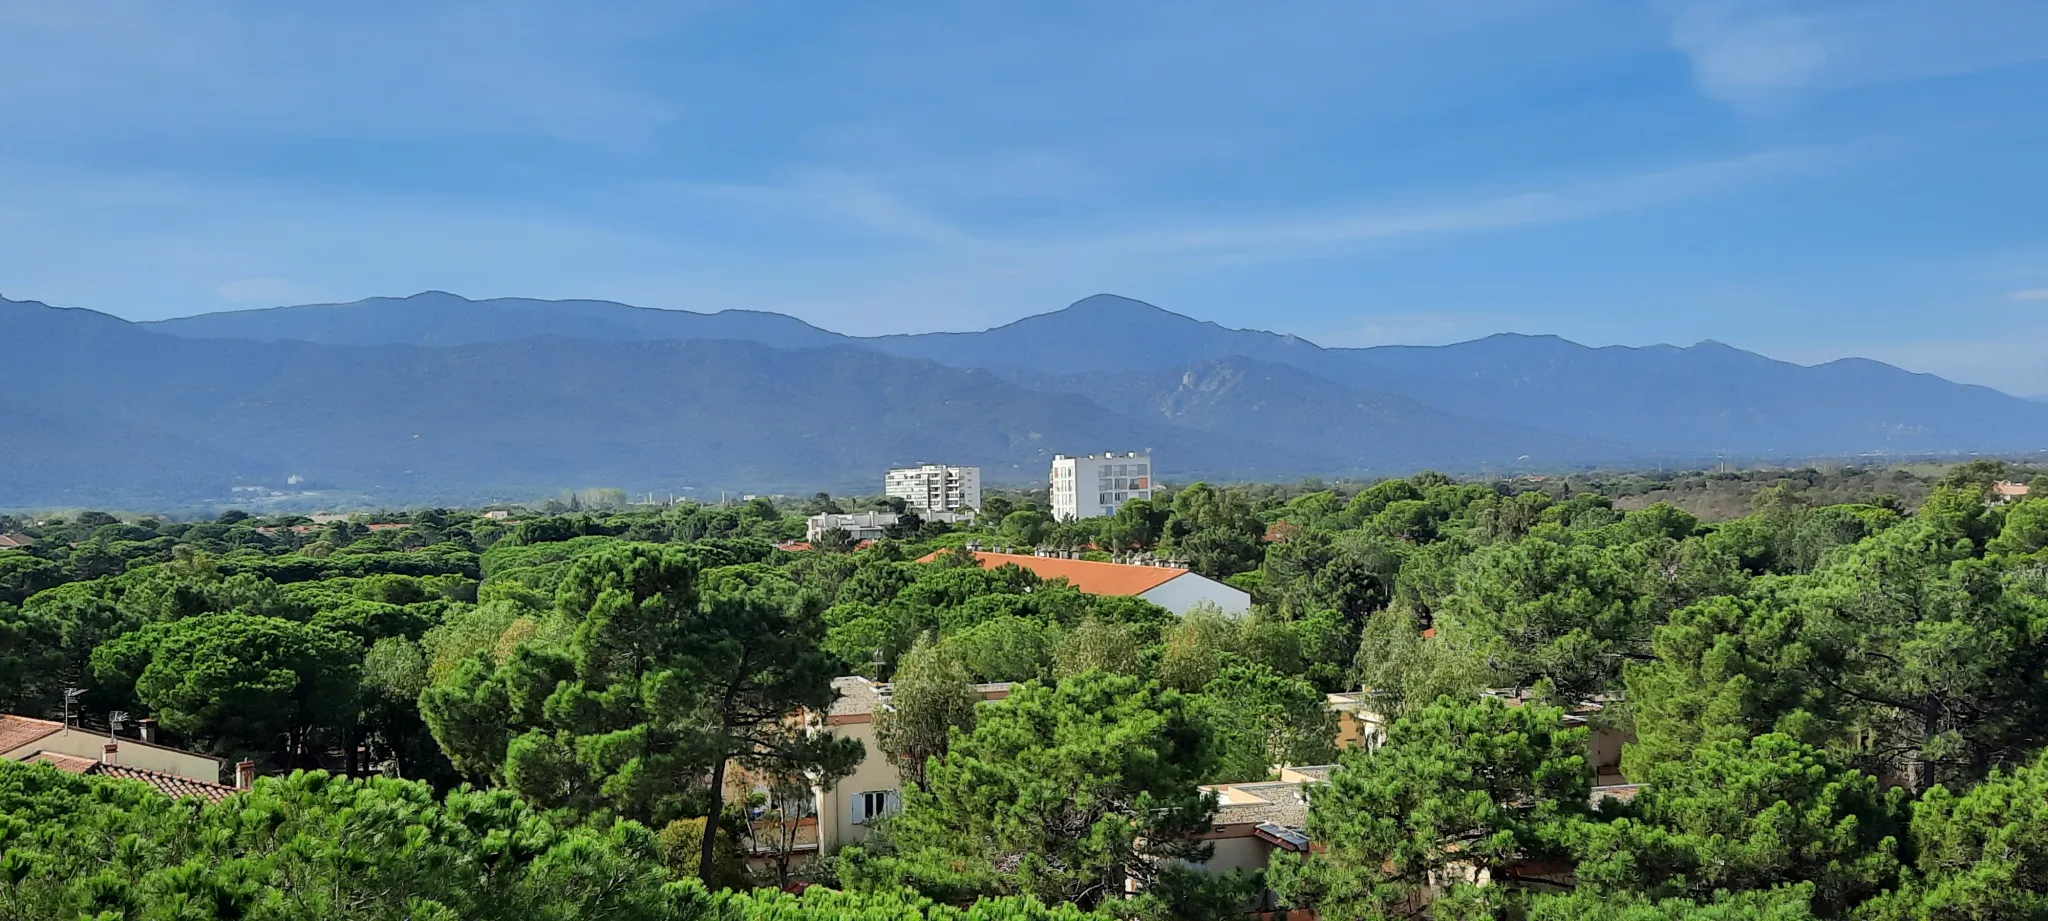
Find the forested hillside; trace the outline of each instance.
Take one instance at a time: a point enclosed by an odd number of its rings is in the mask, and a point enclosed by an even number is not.
[[[254,789],[173,808],[148,786],[0,762],[0,918],[1225,919],[1253,900],[1335,919],[1890,919],[2042,917],[2048,898],[2048,498],[2014,495],[2025,474],[1982,461],[1950,470],[1921,503],[1816,504],[1826,493],[1783,482],[1756,491],[1749,514],[1713,524],[1664,503],[1624,512],[1601,493],[1470,484],[1432,473],[1338,490],[1189,487],[1098,520],[1050,522],[1044,510],[1001,498],[967,526],[902,521],[889,538],[859,548],[837,531],[805,546],[802,519],[769,503],[497,518],[447,509],[328,522],[227,514],[214,521],[0,519],[28,547],[0,550],[0,710],[35,717],[75,713],[155,718],[173,743],[258,764]],[[794,714],[831,712],[841,674],[891,682],[874,738],[906,782],[901,804],[857,846],[792,862],[764,833],[807,817],[777,790],[838,783],[863,749]],[[1197,606],[1186,614],[974,562],[969,544],[1170,557],[1252,593],[1253,613],[1239,620]],[[1208,866],[1220,803],[1198,785],[1267,782],[1282,766],[1335,764],[1307,793],[1305,841],[1246,873]],[[1342,741],[1332,691],[1385,717],[1373,745]],[[1619,785],[1589,749],[1589,733],[1625,737]],[[1016,682],[980,704],[977,682]]]

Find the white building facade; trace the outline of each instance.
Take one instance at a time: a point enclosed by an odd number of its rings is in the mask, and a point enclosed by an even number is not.
[[[1122,504],[1135,499],[1151,499],[1153,492],[1152,459],[1149,453],[1130,452],[1121,454],[1110,452],[1104,454],[1073,457],[1057,454],[1053,460],[1050,481],[1053,518],[1063,520],[1113,515]]]
[[[928,517],[930,513],[941,512],[975,511],[981,507],[980,468],[969,466],[925,464],[916,467],[892,469],[885,476],[885,496],[904,499],[908,507]]]

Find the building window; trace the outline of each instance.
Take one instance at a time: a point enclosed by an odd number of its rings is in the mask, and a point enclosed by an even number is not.
[[[1112,501],[1111,497],[1111,493],[1104,492],[1098,494],[1098,505],[1107,505]]]
[[[852,799],[851,806],[853,823],[857,825],[866,823],[871,820],[896,811],[899,805],[898,793],[894,791],[869,791],[856,794]]]

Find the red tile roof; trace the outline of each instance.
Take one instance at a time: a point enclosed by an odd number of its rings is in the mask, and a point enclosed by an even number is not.
[[[13,715],[0,714],[0,753],[12,752],[65,728],[62,723]]]
[[[48,763],[67,773],[78,774],[86,774],[101,763],[91,758],[54,752],[43,751],[31,756],[27,761]]]
[[[1006,564],[1013,564],[1032,571],[1045,580],[1064,578],[1081,592],[1100,595],[1138,595],[1158,587],[1173,579],[1187,574],[1187,570],[1160,566],[1146,566],[976,551],[972,553],[983,569],[994,569]],[[931,562],[939,555],[934,553],[921,558],[920,562]]]
[[[27,548],[33,544],[35,539],[25,534],[0,534],[0,548]]]
[[[207,783],[152,770],[116,764],[108,764],[90,759],[61,753],[39,752],[29,760],[48,763],[67,773],[136,781],[147,784],[173,799],[196,797],[211,803],[217,803],[239,792],[236,788],[219,784]]]

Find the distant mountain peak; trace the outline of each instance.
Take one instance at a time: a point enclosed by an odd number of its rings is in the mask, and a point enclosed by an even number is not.
[[[1116,321],[1167,322],[1182,322],[1216,326],[1157,306],[1147,302],[1111,293],[1100,293],[1079,300],[1059,310],[1024,318],[1014,322],[1019,323],[1050,318],[1063,318],[1080,317],[1092,320],[1108,319]]]

